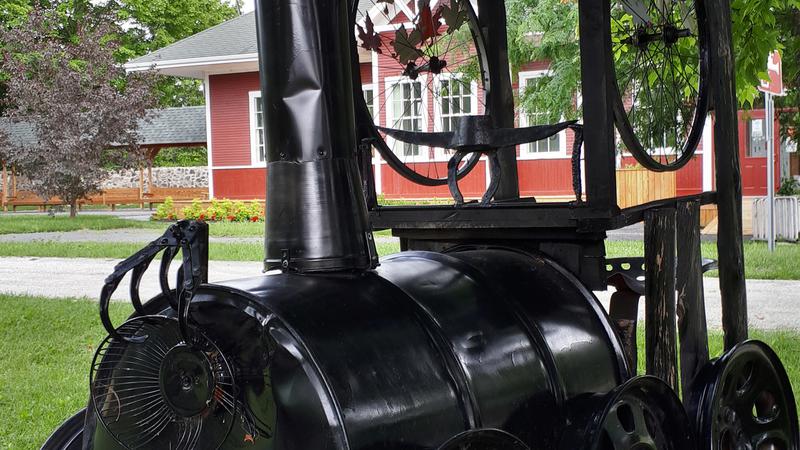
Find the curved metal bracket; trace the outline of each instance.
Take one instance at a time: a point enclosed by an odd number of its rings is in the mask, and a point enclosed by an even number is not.
[[[132,272],[130,291],[130,298],[138,314],[145,314],[139,292],[141,279],[151,263],[159,253],[163,251],[159,278],[162,294],[170,298],[170,302],[178,312],[181,335],[187,343],[191,342],[188,321],[189,306],[195,290],[202,283],[207,282],[208,262],[208,225],[202,222],[190,221],[181,221],[169,227],[164,234],[130,257],[116,265],[113,273],[107,277],[101,292],[99,305],[101,322],[108,333],[115,338],[136,341],[145,340],[146,336],[137,338],[121,337],[110,319],[109,308],[111,297],[128,272]],[[174,300],[168,281],[168,272],[171,262],[179,251],[183,251],[183,263],[179,275],[179,285]]]
[[[452,132],[419,132],[380,127],[375,128],[397,140],[411,144],[471,152],[478,151],[490,151],[494,149],[514,146],[546,139],[577,123],[577,121],[569,121],[556,124],[518,128],[494,128],[490,116],[464,116],[460,118],[457,129]]]

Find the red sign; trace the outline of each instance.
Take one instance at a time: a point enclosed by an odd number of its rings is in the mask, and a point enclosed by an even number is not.
[[[767,67],[769,76],[769,80],[762,80],[758,89],[763,92],[778,96],[782,96],[785,95],[782,79],[782,65],[780,53],[778,51],[774,51],[768,56]]]

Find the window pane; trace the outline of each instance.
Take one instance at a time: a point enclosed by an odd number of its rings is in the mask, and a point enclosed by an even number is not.
[[[362,88],[363,93],[365,102],[370,116],[374,116],[374,91],[370,88]]]
[[[749,144],[748,147],[748,156],[755,157],[764,157],[767,155],[766,148],[766,138],[765,121],[762,119],[752,119],[748,121]]]

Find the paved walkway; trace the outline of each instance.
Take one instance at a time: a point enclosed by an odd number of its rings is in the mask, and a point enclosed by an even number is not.
[[[96,299],[107,275],[111,273],[117,261],[108,259],[83,259],[37,258],[0,258],[0,293],[54,297],[82,297]],[[800,329],[800,309],[797,304],[800,299],[800,281],[775,281],[749,280],[748,285],[750,327],[760,329]],[[210,278],[212,282],[261,275],[261,264],[257,262],[232,262],[210,261]],[[708,277],[705,283],[708,323],[711,328],[721,328],[720,297],[717,280]],[[157,264],[144,277],[141,287],[142,297],[148,298],[158,293]],[[113,297],[117,300],[127,300],[127,281],[123,282]],[[598,297],[606,306],[611,292],[598,292]]]
[[[83,230],[64,232],[24,233],[0,235],[0,243],[5,242],[106,242],[139,243],[144,245],[160,237],[167,228],[162,229],[140,229],[130,228],[110,230]],[[210,243],[236,243],[245,242],[259,243],[264,241],[264,237],[210,237]]]
[[[141,229],[131,228],[108,230],[83,230],[63,232],[20,233],[0,235],[0,243],[7,242],[106,242],[139,243],[143,246],[161,236],[167,228],[162,229]],[[264,238],[255,236],[237,237],[215,237],[211,236],[210,243],[263,243]],[[377,236],[376,243],[399,243],[399,239],[391,237]]]

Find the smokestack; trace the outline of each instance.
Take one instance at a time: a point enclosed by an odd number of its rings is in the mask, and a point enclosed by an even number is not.
[[[300,272],[316,272],[370,269],[378,264],[357,164],[351,65],[351,42],[353,31],[349,25],[347,0],[256,0],[256,9],[262,99],[264,108],[268,175],[266,218],[266,268]]]

